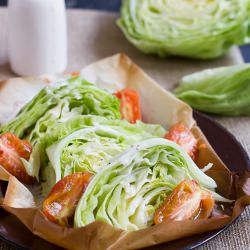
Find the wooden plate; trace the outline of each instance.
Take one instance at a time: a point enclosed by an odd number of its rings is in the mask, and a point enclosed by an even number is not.
[[[229,167],[231,171],[243,172],[250,169],[250,161],[247,154],[242,147],[234,137],[234,136],[227,131],[220,125],[205,115],[195,111],[194,116],[198,124],[217,153],[228,167]],[[49,249],[58,250],[63,248],[61,248],[49,243],[34,235],[13,216],[1,209],[0,218],[0,239],[6,241],[18,249],[25,249],[40,250]],[[218,230],[179,240],[151,247],[145,249],[150,250],[156,249],[159,250],[171,250],[192,249],[204,243],[213,238],[227,228],[227,227]]]

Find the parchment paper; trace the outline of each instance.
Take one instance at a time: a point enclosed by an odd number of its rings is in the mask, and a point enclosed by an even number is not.
[[[81,75],[87,79],[100,85],[113,90],[122,87],[128,86],[138,91],[141,97],[143,119],[148,122],[161,124],[167,128],[175,123],[180,121],[192,129],[200,144],[207,144],[199,152],[197,162],[200,167],[204,166],[208,161],[215,164],[209,172],[217,182],[218,186],[217,192],[229,198],[233,198],[237,199],[231,216],[215,217],[211,219],[193,221],[167,222],[142,230],[134,232],[127,232],[113,227],[104,223],[96,221],[85,227],[77,229],[73,229],[63,228],[55,224],[48,221],[43,215],[38,208],[26,208],[34,205],[32,199],[22,199],[22,196],[31,197],[29,191],[21,186],[15,177],[9,176],[9,183],[5,198],[2,204],[3,208],[17,216],[33,233],[45,239],[68,249],[89,249],[93,250],[106,249],[136,249],[157,244],[208,231],[223,227],[240,214],[246,205],[250,204],[249,181],[249,174],[240,177],[230,172],[221,161],[208,143],[206,139],[195,123],[192,117],[192,111],[190,107],[177,99],[171,94],[162,89],[129,59],[124,54],[120,54],[113,57],[108,58],[89,66],[81,71]],[[2,171],[3,177],[6,181],[6,172]],[[27,203],[23,204],[23,200],[27,200]],[[22,188],[22,192],[18,191]],[[225,182],[227,185],[225,189]]]

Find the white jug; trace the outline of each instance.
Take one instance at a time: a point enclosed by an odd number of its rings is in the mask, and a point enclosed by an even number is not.
[[[10,64],[13,71],[17,74],[23,76],[32,76],[53,73],[59,73],[64,71],[67,65],[67,43],[66,20],[65,0],[8,0],[8,16],[9,26],[8,30],[9,34],[8,41],[9,45],[8,50]]]

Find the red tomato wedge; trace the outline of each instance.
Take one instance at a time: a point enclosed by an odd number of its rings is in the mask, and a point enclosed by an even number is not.
[[[163,203],[156,211],[154,217],[154,223],[157,224],[167,220],[181,221],[182,220],[191,219],[196,220],[194,219],[208,218],[211,214],[215,204],[214,199],[212,195],[208,190],[202,189],[196,181],[192,180],[184,180],[178,185],[166,199]]]
[[[19,139],[18,137],[11,133],[7,133],[0,135],[0,165],[4,168],[12,175],[22,182],[29,184],[32,184],[35,180],[35,178],[28,175],[24,166],[20,158],[20,157],[26,159],[24,160],[29,160],[30,155],[32,151],[32,145],[27,141]]]
[[[186,128],[183,124],[179,123],[175,125],[165,134],[164,138],[173,141],[184,148],[186,151],[191,157],[194,160],[196,156],[198,151],[197,148],[197,140],[189,129]]]
[[[72,72],[69,74],[73,77],[80,76],[80,72],[78,71],[74,71],[76,72]]]
[[[125,89],[124,89],[113,94],[120,99],[121,103],[120,110],[122,118],[126,120],[131,123],[136,123],[137,120],[141,120],[141,116],[140,105],[139,96],[137,92],[133,90],[127,88]]]
[[[90,181],[92,176],[90,173],[86,172],[84,173],[75,173],[67,176],[55,184],[48,196],[43,203],[43,211],[46,216],[50,221],[54,222],[63,226],[69,226],[69,220],[74,214],[76,206],[81,197]]]

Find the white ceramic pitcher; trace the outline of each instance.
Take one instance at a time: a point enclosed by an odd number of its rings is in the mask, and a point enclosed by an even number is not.
[[[16,74],[24,76],[39,75],[53,73],[59,73],[65,70],[67,63],[67,45],[66,22],[65,4],[64,0],[8,0],[8,15],[9,27],[8,29],[9,35],[8,39],[9,47],[8,51],[10,64],[12,69]]]

